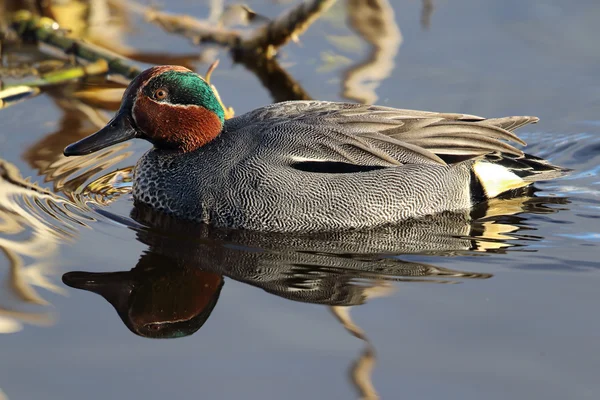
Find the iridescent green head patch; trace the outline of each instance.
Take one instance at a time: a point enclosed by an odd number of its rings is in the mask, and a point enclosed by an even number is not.
[[[224,111],[221,105],[209,84],[195,73],[191,72],[175,71],[166,71],[150,80],[143,90],[143,94],[151,98],[155,98],[156,93],[161,89],[166,89],[166,97],[160,99],[161,101],[175,105],[185,106],[188,105],[194,105],[203,107],[216,114],[222,123],[224,122]]]

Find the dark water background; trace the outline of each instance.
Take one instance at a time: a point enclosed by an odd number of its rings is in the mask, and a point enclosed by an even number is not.
[[[452,216],[438,235],[428,226],[406,228],[399,237],[382,236],[293,240],[177,227],[162,233],[131,228],[127,173],[112,173],[132,165],[150,146],[139,140],[82,160],[66,160],[59,155],[65,145],[94,131],[99,123],[46,94],[0,112],[0,157],[3,161],[0,188],[0,274],[0,333],[0,353],[0,395],[10,399],[198,398],[249,399],[356,398],[376,391],[383,399],[597,399],[600,395],[600,320],[598,313],[600,278],[600,168],[600,2],[592,0],[520,1],[432,0],[434,10],[428,25],[422,23],[422,2],[395,0],[386,14],[391,22],[377,37],[381,50],[373,90],[351,90],[351,99],[404,108],[466,113],[486,116],[537,115],[542,121],[518,131],[529,144],[527,151],[574,170],[568,178],[539,184],[538,200],[529,197],[492,204],[474,217]],[[217,287],[226,275],[215,309],[196,334],[167,341],[132,335],[109,303],[99,296],[63,285],[61,275],[70,271],[109,272],[131,270],[137,264],[165,272],[155,280],[177,281],[152,299],[189,313],[211,302],[205,298],[172,300],[195,284]],[[375,53],[348,25],[346,1],[337,3],[301,37],[301,47],[293,43],[283,48],[279,61],[314,99],[344,100],[344,78]],[[225,103],[241,114],[273,100],[255,76],[220,51],[221,64],[212,77]],[[124,42],[138,50],[176,54],[198,53],[198,48],[135,17]],[[351,316],[372,345],[352,335],[332,314],[345,309],[353,295],[366,304],[352,306]],[[168,3],[167,10],[204,17],[208,6],[180,0]],[[250,3],[256,11],[272,18],[290,5],[259,1]],[[401,262],[375,256],[395,246]],[[312,291],[320,301],[300,302],[295,294]],[[143,273],[127,280],[132,287],[155,275]],[[160,310],[137,310],[137,323]],[[197,71],[204,72],[209,63],[196,62]],[[169,278],[169,264],[182,275]],[[32,181],[50,192],[31,188]]]

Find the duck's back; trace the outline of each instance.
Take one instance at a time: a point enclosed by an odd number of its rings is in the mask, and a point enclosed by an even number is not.
[[[192,153],[179,153],[153,149],[143,156],[136,168],[134,196],[137,201],[183,218],[222,226],[275,231],[305,231],[365,228],[396,222],[407,218],[449,210],[463,209],[505,191],[526,185],[535,180],[560,174],[561,170],[542,160],[525,155],[504,141],[522,142],[510,130],[537,120],[533,117],[513,117],[486,120],[472,115],[435,113],[342,103],[318,102],[285,102],[261,108],[227,121],[221,136]]]

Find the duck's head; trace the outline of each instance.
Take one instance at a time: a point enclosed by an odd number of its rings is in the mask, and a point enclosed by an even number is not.
[[[157,66],[145,70],[130,83],[123,96],[119,110],[111,121],[98,132],[66,147],[63,153],[67,156],[85,155],[133,138],[141,138],[150,141],[156,148],[171,149],[183,152],[193,151],[217,137],[223,128],[224,118],[224,110],[217,96],[209,83],[197,74],[183,67],[177,66]]]

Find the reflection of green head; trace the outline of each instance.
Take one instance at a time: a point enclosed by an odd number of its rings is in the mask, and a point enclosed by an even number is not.
[[[217,302],[223,283],[222,276],[195,268],[181,267],[167,264],[164,268],[142,268],[147,261],[154,263],[163,259],[161,263],[169,259],[149,253],[143,256],[135,269],[125,272],[102,273],[70,272],[63,275],[63,280],[67,285],[99,294],[112,304],[126,326],[134,333],[140,336],[152,338],[176,338],[190,335],[200,329],[208,318]]]

